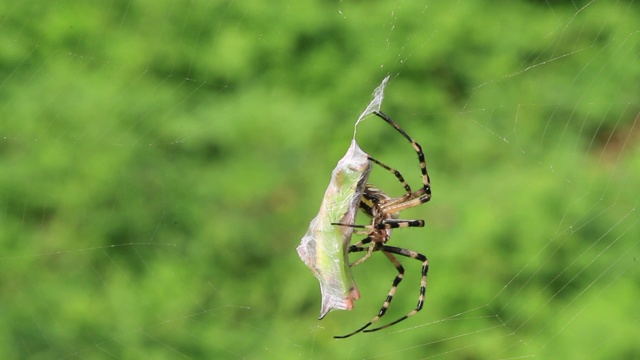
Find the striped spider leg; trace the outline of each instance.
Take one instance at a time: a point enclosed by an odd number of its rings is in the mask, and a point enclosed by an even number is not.
[[[390,238],[392,229],[408,227],[424,227],[424,220],[410,220],[398,218],[400,211],[420,205],[429,201],[431,197],[431,187],[424,157],[421,146],[401,129],[393,120],[380,111],[374,113],[392,126],[408,140],[418,155],[424,185],[413,193],[409,185],[398,171],[369,156],[370,161],[393,173],[403,186],[406,192],[403,196],[393,198],[371,184],[367,184],[361,199],[360,206],[361,210],[371,218],[371,224],[365,225],[334,223],[334,225],[339,225],[362,229],[366,237],[357,243],[349,247],[349,253],[366,251],[365,255],[350,265],[355,267],[367,260],[373,252],[380,251],[385,255],[398,271],[386,298],[378,314],[362,327],[348,334],[340,336],[334,336],[334,338],[346,338],[361,332],[373,332],[393,325],[414,315],[422,309],[425,297],[428,268],[428,260],[426,256],[417,252],[403,248],[386,245]],[[384,315],[389,307],[398,286],[404,276],[404,269],[396,257],[396,255],[412,258],[422,262],[421,280],[418,301],[416,308],[400,318],[385,325],[371,329],[367,329]]]

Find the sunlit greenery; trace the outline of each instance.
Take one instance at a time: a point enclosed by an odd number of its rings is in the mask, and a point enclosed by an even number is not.
[[[53,2],[16,1],[0,5],[0,359],[233,359],[430,358],[494,359],[533,355],[540,359],[616,359],[640,357],[639,299],[637,186],[640,182],[637,115],[640,110],[640,7],[635,3],[607,1],[584,2],[496,1],[122,1],[92,2],[61,0]],[[349,145],[355,120],[371,98],[371,93],[385,75],[392,75],[382,108],[423,145],[433,183],[433,201],[402,216],[426,219],[425,229],[397,229],[391,242],[427,254],[431,265],[425,308],[420,314],[388,330],[337,341],[332,336],[351,332],[377,314],[396,271],[378,254],[353,270],[363,296],[352,312],[333,312],[319,322],[319,284],[294,251],[319,206],[332,169]],[[420,182],[416,156],[409,144],[384,123],[367,120],[359,127],[359,143],[369,154],[399,169],[415,188]],[[419,286],[419,262],[403,259],[407,274],[386,317],[391,321],[415,307]],[[393,176],[374,169],[371,180],[394,195],[404,191]]]

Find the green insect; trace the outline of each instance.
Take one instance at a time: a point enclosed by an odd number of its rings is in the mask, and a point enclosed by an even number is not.
[[[331,180],[323,198],[319,213],[311,222],[308,230],[297,249],[298,253],[301,258],[319,280],[322,294],[321,319],[331,310],[352,310],[354,301],[360,297],[359,293],[351,272],[348,260],[348,251],[353,231],[352,227],[335,226],[334,223],[354,223],[371,167],[368,157],[353,140],[345,155],[338,163],[332,173]]]

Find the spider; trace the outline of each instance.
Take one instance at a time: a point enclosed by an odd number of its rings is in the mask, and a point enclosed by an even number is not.
[[[386,245],[390,238],[392,229],[407,227],[424,227],[424,220],[410,220],[398,218],[400,211],[420,205],[429,201],[431,197],[431,188],[425,160],[421,146],[414,140],[388,116],[380,111],[375,111],[374,114],[390,124],[408,140],[418,155],[422,177],[423,184],[421,188],[413,192],[408,184],[404,179],[400,172],[369,156],[369,160],[395,175],[403,186],[406,192],[403,196],[393,198],[371,184],[366,184],[359,208],[372,219],[371,224],[367,225],[362,225],[339,223],[331,223],[333,225],[364,229],[361,233],[368,236],[348,248],[348,253],[362,252],[367,251],[364,256],[349,266],[353,267],[359,265],[368,259],[373,252],[380,251],[389,259],[398,272],[383,304],[377,315],[362,327],[348,334],[340,336],[333,336],[337,339],[349,337],[360,332],[372,332],[383,329],[398,323],[414,315],[422,309],[425,295],[428,267],[428,260],[425,255],[408,249]],[[389,307],[398,286],[404,276],[404,268],[397,259],[395,255],[412,258],[422,262],[421,281],[417,307],[402,317],[385,325],[371,329],[367,329],[384,315]]]

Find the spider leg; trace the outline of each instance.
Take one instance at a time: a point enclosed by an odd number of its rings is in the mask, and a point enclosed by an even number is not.
[[[429,194],[420,194],[421,196],[416,198],[412,197],[408,200],[404,201],[391,201],[381,206],[384,213],[396,213],[406,209],[418,206],[429,201],[432,195]],[[414,194],[420,192],[422,189],[415,192]],[[394,199],[395,200],[402,200],[402,198]]]
[[[386,311],[391,301],[397,285],[395,280],[394,285],[390,291],[388,297],[378,315],[371,322],[361,329],[361,331],[368,332],[374,332],[388,327],[398,323],[414,315],[422,309],[424,302],[426,288],[428,268],[429,267],[428,260],[425,256],[414,251],[401,248],[388,246],[385,245],[380,248],[383,252],[394,264],[398,268],[397,262],[391,253],[422,261],[422,274],[418,302],[415,309],[414,309],[402,317],[388,324],[376,328],[365,330],[364,329],[380,318]],[[402,273],[398,274],[401,278]]]
[[[374,228],[374,225],[360,225],[356,224],[340,223],[331,223],[331,225],[338,226],[342,226],[361,229],[366,229],[368,230],[360,231],[354,231],[355,234],[362,235],[369,235]]]
[[[431,191],[430,180],[427,169],[426,163],[422,149],[422,147],[413,139],[396,123],[387,115],[380,111],[375,111],[374,114],[381,118],[392,126],[399,132],[409,141],[416,152],[418,156],[419,161],[422,175],[423,187],[421,190],[426,196],[424,202],[428,202],[431,196]]]
[[[348,250],[348,253],[363,251],[369,247],[363,247],[363,245],[371,243],[372,239],[370,237],[366,237],[355,244],[351,245]]]
[[[405,189],[406,193],[403,197],[404,198],[408,198],[410,197],[412,193],[411,189],[409,185],[405,180],[401,173],[397,170],[375,159],[368,155],[368,159],[378,165],[390,172],[392,172],[401,183]]]
[[[331,223],[331,225],[343,226],[348,227],[356,228],[373,229],[390,229],[410,227],[424,227],[424,220],[393,219],[385,219],[380,222],[370,225],[347,224],[345,223]],[[371,240],[367,241],[370,242]]]
[[[350,246],[347,253],[366,251],[368,252],[361,258],[354,262],[350,264],[350,267],[354,267],[364,262],[370,257],[373,252],[379,249],[377,246],[373,245],[366,247],[362,246],[372,242],[371,236],[366,237],[357,243]],[[355,228],[360,228],[373,229],[373,225],[359,225],[355,224],[335,223],[330,223],[333,225],[343,226]]]
[[[417,220],[395,219],[386,219],[381,222],[374,225],[376,229],[391,229],[395,228],[414,227],[424,227],[424,220]]]
[[[340,226],[350,227],[355,228],[372,228],[372,226],[370,225],[360,225],[356,224],[340,223],[331,223],[331,225]]]
[[[404,276],[404,269],[400,263],[392,253],[387,251],[383,250],[384,253],[397,269],[398,273],[394,279],[393,284],[378,314],[371,320],[366,324],[360,328],[348,334],[340,336],[334,336],[334,338],[339,339],[346,338],[356,334],[363,331],[367,332],[365,329],[372,325],[374,323],[378,321],[386,312],[392,300],[398,285],[402,280]],[[381,246],[380,249],[384,249],[388,246]],[[377,328],[373,330],[377,330],[381,328]],[[385,327],[389,325],[385,325]]]
[[[374,251],[379,250],[379,246],[371,245],[367,247],[364,247],[361,245],[372,242],[372,238],[368,237],[355,244],[350,246],[348,250],[348,253],[364,251],[368,251],[365,255],[356,261],[350,264],[350,267],[354,267],[362,263],[368,259]]]

